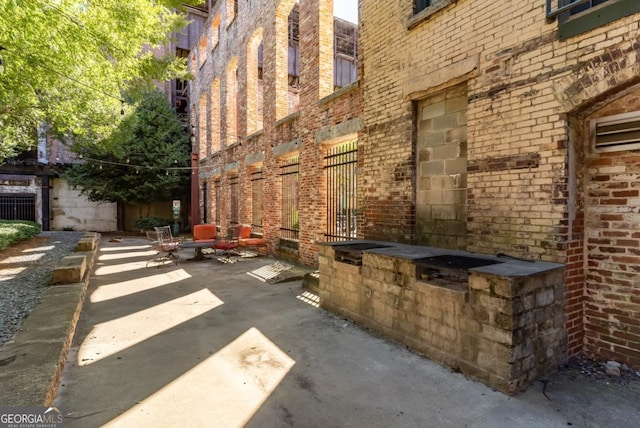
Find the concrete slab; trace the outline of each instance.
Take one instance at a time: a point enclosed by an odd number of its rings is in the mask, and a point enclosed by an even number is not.
[[[302,288],[302,279],[270,284],[248,274],[276,262],[270,257],[242,259],[232,264],[218,263],[215,259],[149,268],[144,267],[149,250],[141,240],[128,239],[101,247],[74,343],[69,353],[55,405],[64,412],[66,427],[119,426],[324,427],[328,426],[407,427],[425,426],[450,427],[533,427],[604,426],[614,421],[617,427],[640,425],[637,407],[640,390],[612,385],[606,390],[586,388],[580,381],[558,375],[516,397],[509,397],[371,334],[350,322],[319,309],[312,293]]]

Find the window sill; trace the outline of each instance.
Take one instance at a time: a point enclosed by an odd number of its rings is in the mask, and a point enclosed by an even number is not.
[[[292,121],[296,119],[300,116],[300,112],[296,111],[276,121],[275,126],[276,128],[288,122]]]
[[[328,103],[358,88],[360,84],[358,79],[353,82],[335,91],[329,95],[318,100],[317,104],[320,106]]]
[[[457,0],[434,0],[432,5],[417,13],[408,18],[406,22],[407,29],[411,29],[415,27],[442,9],[451,4],[457,2]]]

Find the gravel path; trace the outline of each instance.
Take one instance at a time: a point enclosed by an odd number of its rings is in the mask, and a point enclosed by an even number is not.
[[[73,252],[78,241],[82,236],[83,232],[42,232],[37,238],[31,241],[35,245],[16,250],[20,243],[0,253],[0,346],[11,340],[14,335],[30,312],[39,302],[46,288],[51,280],[52,272],[60,259]]]

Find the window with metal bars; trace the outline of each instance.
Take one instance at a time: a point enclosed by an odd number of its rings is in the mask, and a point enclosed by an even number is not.
[[[217,179],[214,183],[215,197],[215,218],[214,220],[217,225],[220,225],[221,211],[221,181]]]
[[[295,157],[283,161],[283,163],[280,167],[280,171],[282,190],[282,198],[281,202],[282,214],[282,218],[280,230],[280,236],[285,239],[298,240],[299,236],[299,215],[298,211],[299,193],[299,158]]]
[[[252,172],[251,176],[252,196],[252,232],[263,234],[263,209],[262,204],[263,194],[262,190],[263,178],[262,170]]]
[[[238,198],[239,178],[236,176],[230,178],[230,224],[239,224],[238,205]]]
[[[36,221],[36,210],[35,206],[36,196],[35,194],[0,194],[0,219],[5,220],[17,220]]]
[[[334,20],[334,85],[336,89],[343,87],[357,80],[357,25],[347,21],[336,18]]]
[[[327,208],[326,229],[325,236],[328,241],[336,241],[353,239],[357,237],[357,181],[356,177],[357,167],[357,140],[332,147],[325,156],[325,168],[327,191],[327,197],[326,204]]]
[[[202,223],[207,223],[208,221],[208,187],[206,182],[205,181],[202,185],[202,205],[201,209],[202,215]]]
[[[298,86],[299,66],[299,5],[295,4],[292,9],[288,18],[288,68],[289,82],[290,86]]]
[[[581,34],[590,30],[607,24],[615,20],[640,12],[640,2],[637,0],[546,0],[546,15],[549,22],[558,19],[558,36],[561,41],[565,40],[570,37]]]

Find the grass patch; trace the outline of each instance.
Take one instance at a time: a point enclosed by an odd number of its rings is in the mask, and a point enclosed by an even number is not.
[[[37,223],[28,221],[16,220],[0,220],[0,250],[4,250],[9,246],[36,235],[41,232],[41,226]]]

